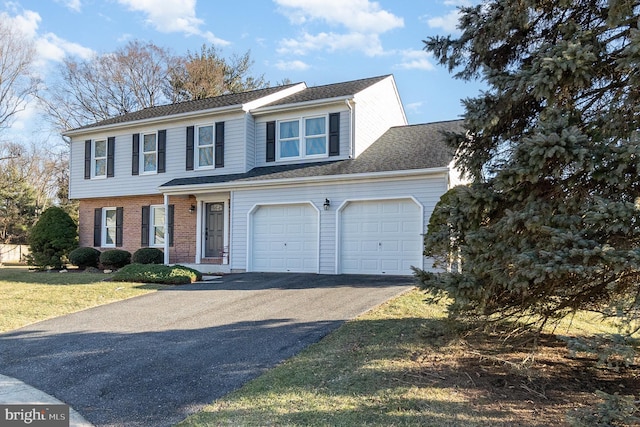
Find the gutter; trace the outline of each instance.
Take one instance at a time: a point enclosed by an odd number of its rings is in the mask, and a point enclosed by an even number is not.
[[[258,188],[306,184],[326,184],[330,182],[341,182],[355,180],[362,180],[401,179],[425,175],[436,175],[450,172],[447,166],[435,168],[380,172],[370,172],[354,174],[345,174],[337,175],[287,178],[268,180],[234,181],[228,182],[185,185],[163,186],[158,187],[158,191],[163,194],[174,195],[194,194],[202,191],[235,190],[246,188]]]

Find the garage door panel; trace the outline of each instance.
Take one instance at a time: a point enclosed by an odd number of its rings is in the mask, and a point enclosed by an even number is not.
[[[413,200],[407,199],[389,200],[350,202],[340,213],[340,269],[341,273],[364,274],[412,274],[411,265],[420,266],[422,257],[422,212],[420,208]]]
[[[293,205],[270,205],[260,206],[252,215],[252,220],[251,270],[269,272],[317,272],[318,258],[318,217],[317,212],[310,204],[297,204]]]

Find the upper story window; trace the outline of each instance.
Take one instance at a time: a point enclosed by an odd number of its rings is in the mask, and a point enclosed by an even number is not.
[[[102,178],[107,176],[107,139],[103,140],[94,140],[93,144],[92,163],[93,167],[92,170],[93,172],[92,177],[97,178]]]
[[[209,125],[205,126],[199,126],[197,129],[197,152],[196,156],[198,168],[206,168],[214,166],[214,129],[213,125]]]
[[[157,172],[158,158],[158,149],[157,138],[156,133],[149,133],[147,134],[143,134],[142,155],[141,157],[142,165],[142,169],[143,173],[152,173]]]
[[[327,156],[328,149],[327,140],[327,120],[326,116],[320,116],[279,122],[278,127],[278,155],[280,159],[289,159],[311,157],[323,157]]]

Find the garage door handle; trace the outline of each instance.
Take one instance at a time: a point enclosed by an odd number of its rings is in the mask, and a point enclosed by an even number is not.
[[[381,241],[380,243],[379,241],[378,246],[380,246],[381,248],[382,244]]]

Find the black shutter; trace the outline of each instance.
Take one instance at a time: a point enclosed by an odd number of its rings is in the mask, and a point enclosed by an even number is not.
[[[157,167],[157,173],[164,173],[166,169],[165,170],[166,158],[166,130],[159,130],[158,133],[157,161],[158,162]]]
[[[174,244],[173,238],[174,226],[174,205],[169,205],[168,207],[167,224],[169,239],[169,246],[173,246]]]
[[[132,145],[132,175],[139,175],[139,164],[140,142],[140,134],[133,134]]]
[[[340,153],[340,141],[339,137],[340,129],[340,113],[331,113],[329,116],[329,156],[338,156]]]
[[[114,177],[114,165],[115,143],[115,137],[108,137],[107,140],[107,177]]]
[[[217,122],[215,125],[215,166],[216,168],[220,167],[224,167],[224,122]]]
[[[275,156],[276,150],[276,121],[266,122],[266,161],[271,162],[275,161],[276,155]]]
[[[142,211],[141,234],[141,246],[149,246],[149,240],[150,232],[149,228],[150,220],[150,206],[142,206]]]
[[[116,247],[122,247],[123,245],[123,208],[121,207],[117,207],[116,210]]]
[[[91,161],[92,141],[90,140],[86,140],[85,142],[84,165],[84,179],[90,179],[91,177]]]
[[[194,170],[194,126],[190,126],[186,128],[186,170]]]
[[[102,208],[94,208],[94,238],[93,247],[101,247],[101,230],[102,226],[101,222],[102,218]]]

